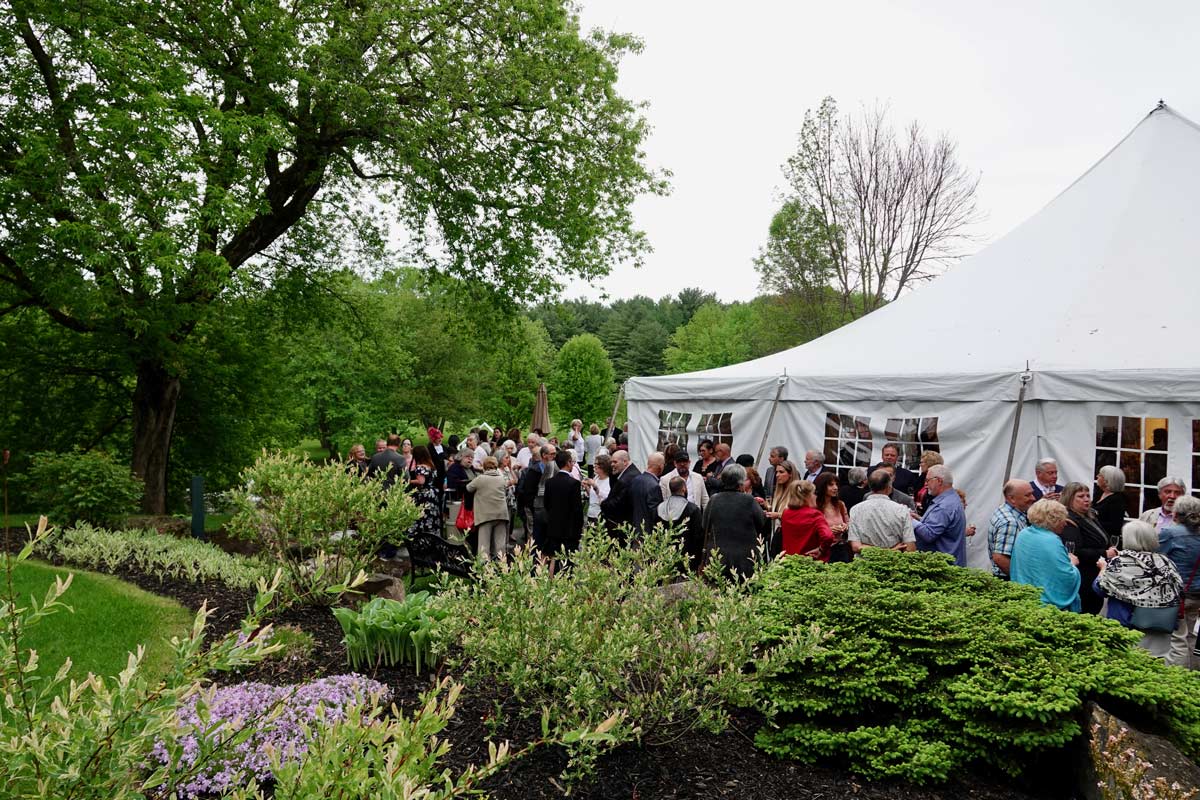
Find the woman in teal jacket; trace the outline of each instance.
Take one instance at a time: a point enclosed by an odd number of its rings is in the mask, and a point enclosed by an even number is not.
[[[1068,552],[1059,534],[1067,521],[1067,508],[1055,500],[1042,499],[1032,505],[1027,513],[1030,525],[1019,533],[1013,549],[1010,572],[1011,582],[1031,585],[1042,589],[1041,602],[1064,610],[1079,612],[1081,608],[1079,594],[1081,580],[1076,556]]]

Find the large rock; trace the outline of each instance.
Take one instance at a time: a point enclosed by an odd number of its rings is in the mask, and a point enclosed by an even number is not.
[[[1086,717],[1088,744],[1078,788],[1081,796],[1089,800],[1105,800],[1099,783],[1118,784],[1126,786],[1126,794],[1115,792],[1107,796],[1174,798],[1188,797],[1188,792],[1200,792],[1200,767],[1164,737],[1138,730],[1094,703],[1089,703]]]

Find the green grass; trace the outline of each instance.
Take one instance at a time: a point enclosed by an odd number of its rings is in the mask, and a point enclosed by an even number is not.
[[[328,451],[323,448],[318,440],[312,439],[306,439],[301,441],[297,447],[293,448],[293,452],[306,457],[315,463],[323,463],[327,461],[329,457]],[[368,453],[373,452],[372,447],[368,447]]]
[[[26,524],[32,529],[36,529],[40,515],[39,513],[10,513],[8,516],[8,526],[16,528],[23,528]]]
[[[213,513],[205,515],[204,522],[204,528],[205,532],[217,532],[232,519],[233,514],[229,513]]]
[[[89,672],[108,677],[126,668],[127,654],[146,644],[144,667],[150,675],[165,675],[171,656],[169,638],[184,634],[190,627],[194,614],[173,601],[156,596],[115,578],[81,570],[54,567],[37,561],[27,561],[16,565],[13,578],[19,605],[27,606],[31,595],[41,604],[56,575],[74,574],[73,584],[61,598],[75,613],[64,609],[40,621],[22,637],[22,650],[33,649],[39,653],[38,675],[52,676],[68,656],[73,660],[70,676],[81,681]]]

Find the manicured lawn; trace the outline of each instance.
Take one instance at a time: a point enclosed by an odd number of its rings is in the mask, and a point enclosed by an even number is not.
[[[74,574],[74,580],[62,599],[74,612],[63,610],[39,621],[22,638],[22,649],[35,649],[39,655],[38,675],[52,676],[69,655],[73,662],[71,677],[81,681],[90,672],[107,677],[119,673],[127,664],[127,654],[142,644],[146,644],[145,668],[157,676],[165,673],[170,657],[169,639],[189,630],[194,614],[173,601],[150,594],[115,578],[81,570],[55,567],[40,562],[26,561],[16,566],[13,577],[19,605],[27,606],[31,595],[41,604],[56,575]]]
[[[8,526],[16,528],[22,528],[27,524],[32,529],[36,529],[40,514],[38,513],[10,513],[8,516]],[[0,520],[1,525],[3,520]]]
[[[329,457],[329,453],[323,448],[318,440],[312,439],[301,440],[299,445],[292,450],[298,454],[303,455],[315,463],[323,463],[327,461]],[[368,452],[371,452],[371,448],[368,448]]]

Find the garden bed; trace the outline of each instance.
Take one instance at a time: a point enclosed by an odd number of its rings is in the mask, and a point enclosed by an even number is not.
[[[752,739],[762,720],[750,711],[735,712],[731,729],[720,735],[696,732],[667,745],[648,748],[624,746],[602,758],[595,779],[589,785],[576,788],[571,795],[586,800],[606,798],[700,798],[753,796],[758,800],[793,798],[876,798],[880,800],[950,800],[955,797],[988,800],[1056,797],[1051,793],[1030,794],[998,778],[969,777],[940,787],[919,787],[901,783],[868,781],[840,770],[815,768],[774,758],[756,748]],[[454,745],[446,761],[455,770],[486,760],[488,739],[510,740],[516,749],[539,736],[537,719],[521,719],[508,707],[502,725],[496,722],[496,709],[505,707],[507,693],[493,687],[464,688],[447,736]],[[292,608],[278,617],[275,623],[296,626],[312,636],[315,643],[310,657],[293,663],[269,662],[247,671],[215,676],[222,685],[251,679],[276,684],[300,682],[348,671],[340,627],[327,608]],[[174,599],[193,610],[206,600],[212,610],[210,637],[237,627],[253,595],[215,582],[199,584],[138,574],[125,570],[118,576],[147,590]],[[559,776],[567,764],[565,751],[550,746],[519,760],[483,785],[495,800],[521,800],[565,796]],[[411,710],[435,678],[404,667],[363,671],[392,688],[397,706]]]

